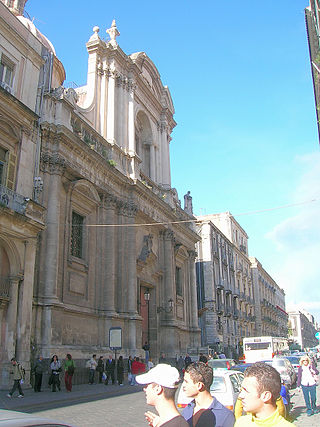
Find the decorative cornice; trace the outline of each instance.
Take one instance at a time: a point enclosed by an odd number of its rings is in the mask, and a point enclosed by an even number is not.
[[[66,162],[64,158],[57,153],[51,154],[47,152],[43,152],[42,154],[41,152],[41,169],[43,172],[47,172],[49,173],[62,175],[66,167]]]

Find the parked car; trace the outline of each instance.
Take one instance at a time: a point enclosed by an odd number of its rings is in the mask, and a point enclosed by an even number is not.
[[[213,381],[210,390],[211,395],[213,396],[222,404],[227,408],[233,411],[235,403],[237,399],[241,389],[241,385],[244,377],[242,372],[231,370],[226,369],[215,369]],[[193,399],[186,396],[181,385],[177,395],[177,406],[180,408],[185,408],[188,404]]]
[[[230,367],[231,370],[234,370],[243,372],[249,367],[253,365],[253,363],[245,363],[243,364],[238,364]]]
[[[279,373],[284,384],[291,388],[295,387],[297,379],[297,375],[293,367],[287,358],[282,356],[276,356],[271,360],[266,360],[262,361],[274,367]]]
[[[298,372],[298,369],[300,365],[300,357],[293,355],[289,355],[284,357],[289,360],[289,361],[293,367],[297,375]]]
[[[59,427],[72,427],[72,425],[68,423],[62,421],[54,420],[49,419],[35,416],[36,415],[7,410],[0,410],[0,426],[7,427],[23,427],[32,426],[37,427],[41,426],[46,427],[54,426]]]
[[[232,366],[236,365],[236,361],[233,359],[210,359],[208,362],[208,364],[213,370],[218,369],[231,369]]]

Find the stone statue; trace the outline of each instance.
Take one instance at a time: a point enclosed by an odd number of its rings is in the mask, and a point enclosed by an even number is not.
[[[184,195],[184,209],[188,214],[193,215],[192,197],[190,195],[190,191],[188,191],[187,194]]]
[[[145,262],[152,251],[152,241],[153,237],[150,233],[149,235],[145,235],[143,241],[143,247],[142,247],[140,255],[138,259],[141,261]]]

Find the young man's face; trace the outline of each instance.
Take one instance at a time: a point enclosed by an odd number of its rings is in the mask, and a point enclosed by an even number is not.
[[[146,403],[149,405],[155,406],[156,398],[157,394],[156,389],[157,385],[153,383],[146,385],[143,389],[145,393],[146,399]]]
[[[242,389],[239,396],[242,402],[244,411],[249,412],[256,414],[263,407],[264,403],[258,390],[258,385],[257,381],[255,377],[245,377],[242,383]]]
[[[196,397],[199,393],[202,383],[198,382],[195,383],[191,377],[190,374],[186,372],[184,375],[184,380],[182,386],[184,392],[187,397]]]

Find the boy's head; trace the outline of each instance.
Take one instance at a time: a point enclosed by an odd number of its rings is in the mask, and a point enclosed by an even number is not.
[[[183,389],[185,393],[188,397],[195,397],[201,392],[205,391],[210,392],[210,387],[212,383],[213,379],[213,371],[211,367],[202,362],[193,362],[186,368],[184,376]]]

